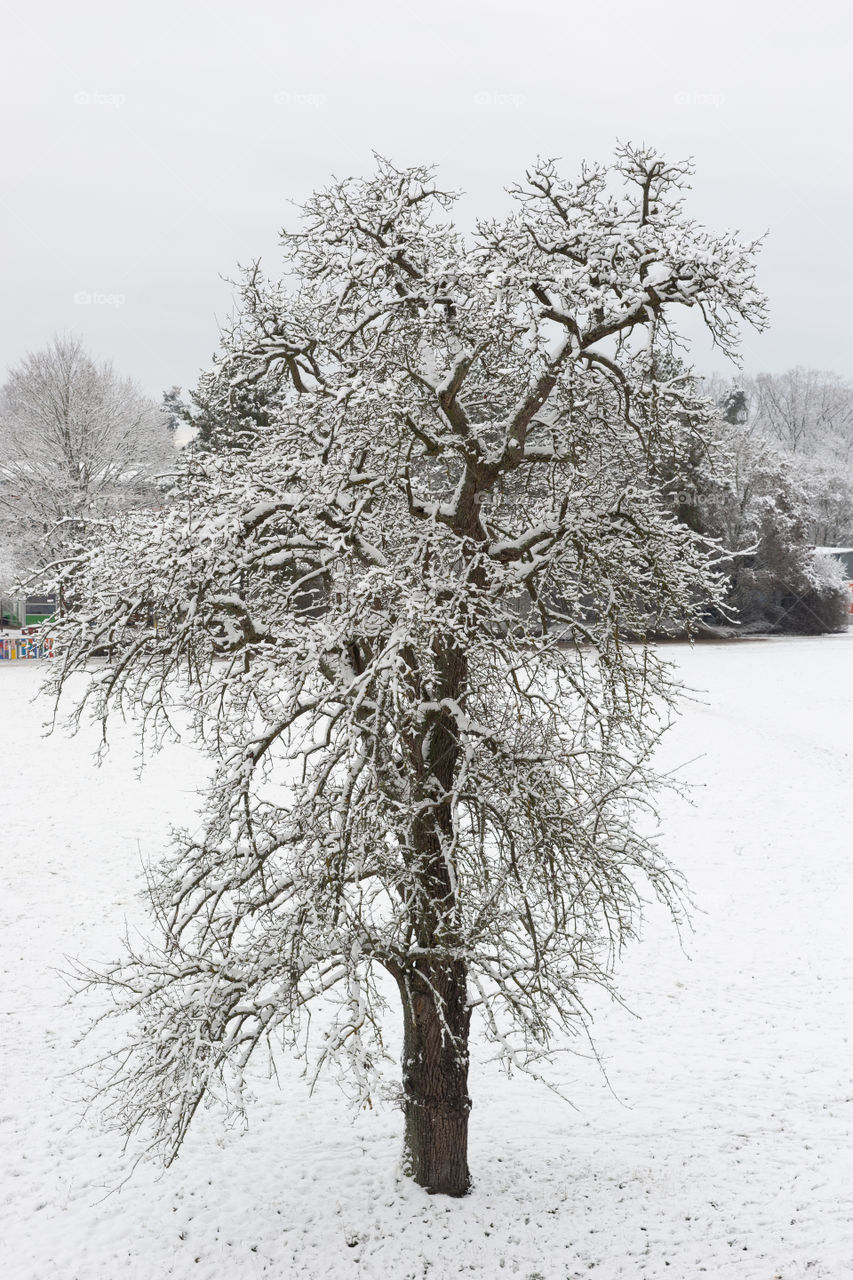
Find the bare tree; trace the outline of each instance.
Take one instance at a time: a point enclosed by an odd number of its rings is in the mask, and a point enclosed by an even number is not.
[[[778,375],[764,373],[745,381],[752,418],[761,432],[793,453],[830,460],[848,467],[853,457],[853,386],[833,372],[796,367]]]
[[[53,558],[79,536],[88,518],[111,515],[118,507],[151,499],[151,477],[167,463],[174,451],[157,407],[131,379],[118,376],[109,364],[96,365],[76,337],[56,337],[45,349],[30,353],[11,371],[0,395],[0,506],[9,539],[17,548],[24,566],[34,567]]]
[[[755,460],[772,458],[767,446],[776,451],[776,467],[783,467],[800,490],[798,528],[801,541],[829,545],[848,544],[853,538],[853,384],[834,373],[797,367],[778,375],[764,374],[727,381],[717,376],[705,381],[705,390],[715,399],[729,423],[726,446]],[[779,498],[789,482],[778,480]],[[766,478],[773,471],[761,463]]]
[[[707,233],[681,212],[689,166],[668,164],[651,150],[621,147],[612,166],[586,168],[576,183],[540,162],[512,192],[516,211],[465,240],[446,217],[454,201],[423,167],[400,170],[381,160],[372,178],[339,182],[307,201],[300,229],[283,233],[289,285],[268,283],[257,266],[243,280],[242,308],[205,395],[229,423],[246,387],[286,386],[270,422],[256,421],[238,447],[192,452],[177,494],[163,515],[128,513],[65,573],[69,593],[87,600],[85,615],[64,623],[58,690],[106,644],[114,656],[88,687],[87,704],[99,714],[132,707],[149,732],[168,731],[178,700],[218,762],[201,837],[185,836],[150,879],[159,936],[90,979],[138,1014],[107,1085],[115,1121],[173,1158],[202,1099],[221,1088],[239,1104],[242,1074],[257,1046],[278,1039],[339,1071],[359,1103],[372,1097],[390,1051],[383,1015],[395,988],[403,1011],[402,1088],[407,1169],[423,1187],[455,1196],[467,1192],[469,1026],[473,1016],[507,1067],[529,1070],[585,1026],[584,987],[610,984],[615,955],[638,926],[644,883],[678,915],[680,881],[637,820],[656,787],[651,755],[672,703],[666,669],[642,638],[671,621],[688,624],[716,588],[708,547],[673,517],[660,474],[673,428],[711,412],[671,357],[671,316],[679,305],[701,310],[716,341],[731,351],[739,320],[763,324],[763,300],[753,284],[753,247]],[[157,600],[157,636],[136,630],[139,600]],[[319,1025],[307,1013],[321,997],[326,1011]]]

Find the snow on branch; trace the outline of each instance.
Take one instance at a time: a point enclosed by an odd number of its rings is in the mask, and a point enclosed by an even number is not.
[[[705,428],[713,416],[674,351],[672,316],[680,305],[700,309],[716,342],[731,349],[737,323],[764,324],[764,304],[754,285],[754,246],[706,232],[682,212],[689,170],[643,148],[621,147],[611,168],[588,168],[572,183],[544,160],[512,191],[515,211],[464,239],[449,219],[453,199],[424,167],[400,170],[382,159],[369,179],[338,181],[306,203],[301,228],[282,233],[289,281],[270,285],[255,266],[244,277],[242,308],[205,389],[206,403],[239,424],[242,387],[266,398],[228,443],[190,451],[163,513],[133,513],[100,528],[87,555],[65,565],[57,690],[88,672],[87,704],[96,716],[133,709],[152,732],[192,732],[215,760],[200,838],[183,837],[150,881],[158,938],[98,977],[139,1022],[113,1084],[121,1124],[153,1123],[154,1142],[172,1158],[202,1097],[233,1086],[259,1044],[279,1040],[346,1075],[359,1102],[371,1097],[388,1054],[382,1020],[389,989],[400,992],[406,1030],[403,1071],[409,1141],[417,1149],[437,1104],[418,1073],[432,1053],[458,1093],[447,1114],[468,1115],[462,1076],[472,1009],[508,1066],[528,1066],[585,1025],[584,985],[611,986],[615,956],[636,930],[648,888],[681,917],[684,887],[653,842],[654,750],[672,712],[673,689],[649,636],[693,625],[720,592],[715,549],[674,519],[667,489],[669,449],[675,434]],[[327,1011],[319,1044],[303,1011],[320,1001]]]

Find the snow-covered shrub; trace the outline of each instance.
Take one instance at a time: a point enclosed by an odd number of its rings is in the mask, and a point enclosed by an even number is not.
[[[678,466],[673,465],[674,485],[681,485],[675,512],[690,527],[716,540],[727,557],[722,566],[729,580],[725,610],[709,611],[709,621],[733,621],[745,629],[818,634],[844,626],[848,595],[836,566],[817,565],[813,547],[815,472],[806,462],[778,447],[744,421],[718,420],[707,422],[703,432],[682,432]]]
[[[790,581],[788,593],[782,598],[781,607],[784,611],[776,624],[777,630],[799,634],[817,634],[842,630],[847,627],[850,615],[850,588],[839,563],[833,557],[809,551],[798,574]]]

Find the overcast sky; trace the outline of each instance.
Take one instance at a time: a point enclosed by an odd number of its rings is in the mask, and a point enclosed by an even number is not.
[[[772,306],[770,332],[745,336],[744,365],[753,372],[800,364],[853,374],[853,346],[847,302],[853,295],[848,233],[852,226],[850,17],[842,1],[787,5],[754,2],[576,4],[569,0],[427,0],[416,6],[377,0],[349,4],[320,0],[227,0],[139,3],[43,0],[38,4],[0,4],[5,160],[0,173],[3,279],[1,367],[44,344],[54,332],[71,331],[158,397],[164,386],[191,386],[217,346],[218,326],[232,307],[226,278],[257,255],[275,272],[277,229],[293,216],[287,202],[338,176],[367,171],[374,148],[398,163],[436,162],[444,185],[464,188],[463,222],[503,208],[503,189],[538,155],[557,156],[572,175],[582,159],[607,159],[616,139],[649,142],[672,157],[693,156],[698,165],[691,212],[716,230],[735,225],[748,237],[769,231],[759,276]],[[697,344],[693,359],[702,369],[723,367],[707,348]]]

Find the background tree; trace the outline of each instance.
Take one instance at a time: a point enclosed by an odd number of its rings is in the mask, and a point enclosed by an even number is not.
[[[740,623],[755,630],[773,630],[799,634],[815,634],[842,629],[848,621],[850,593],[838,567],[825,564],[812,545],[813,517],[812,475],[804,470],[797,458],[775,447],[764,437],[733,426],[721,440],[716,454],[728,462],[716,470],[716,486],[707,490],[703,531],[717,538],[733,555],[726,566],[729,584],[728,601]]]
[[[706,385],[721,410],[723,421],[710,450],[705,451],[690,477],[686,492],[698,516],[690,525],[719,540],[733,555],[727,567],[730,584],[729,601],[739,622],[753,629],[816,633],[844,628],[849,618],[849,589],[842,578],[813,548],[817,545],[848,545],[853,536],[853,476],[843,458],[844,404],[850,388],[834,375],[795,369],[782,376],[762,375],[729,383],[713,378]]]
[[[853,547],[853,468],[840,469],[829,461],[815,461],[809,467],[806,474],[810,492],[810,538],[818,546]]]
[[[270,426],[282,404],[282,376],[269,375],[263,382],[235,386],[223,381],[218,371],[214,370],[202,375],[196,388],[190,392],[188,402],[181,397],[180,388],[174,387],[164,394],[164,407],[173,431],[182,423],[192,433],[191,446],[195,451],[250,450],[259,430]]]
[[[206,394],[224,407],[267,389],[276,410],[237,446],[190,453],[173,501],[162,514],[127,512],[63,578],[87,608],[62,626],[58,689],[106,643],[114,657],[89,685],[86,706],[136,709],[149,732],[169,731],[178,700],[217,762],[201,835],[183,837],[149,882],[159,936],[90,979],[138,1014],[108,1083],[116,1123],[143,1129],[171,1160],[203,1098],[222,1089],[239,1105],[242,1074],[257,1046],[278,1039],[339,1071],[358,1102],[370,1099],[393,1048],[383,1015],[396,990],[402,1010],[402,1095],[407,1169],[424,1188],[457,1196],[467,1191],[468,1063],[471,1016],[507,1067],[531,1070],[585,1025],[584,990],[590,982],[610,988],[614,957],[638,925],[644,883],[678,914],[679,880],[637,820],[656,786],[650,758],[672,701],[665,665],[636,638],[674,621],[686,626],[718,591],[707,547],[673,516],[662,472],[686,409],[698,411],[695,387],[672,371],[672,316],[678,306],[700,308],[717,342],[731,351],[739,320],[763,324],[763,301],[753,285],[753,246],[704,232],[681,209],[690,168],[623,146],[611,167],[586,167],[576,183],[540,162],[512,192],[515,212],[463,239],[447,216],[454,200],[423,167],[400,170],[381,159],[372,178],[337,183],[306,203],[300,229],[282,233],[288,284],[269,283],[254,267]],[[138,600],[157,599],[158,636],[137,633]],[[324,1016],[305,1015],[322,998]]]
[[[853,384],[831,372],[797,367],[779,375],[762,374],[751,380],[750,395],[753,422],[758,431],[797,458],[799,472],[810,495],[809,540],[820,545],[853,545]]]
[[[178,385],[174,385],[163,392],[161,412],[166,429],[174,439],[179,428],[186,423],[188,411],[187,407],[182,397],[182,388]]]
[[[171,461],[174,452],[157,407],[131,379],[120,377],[109,364],[96,365],[76,337],[56,337],[45,349],[30,353],[11,370],[0,394],[0,511],[3,515],[7,540],[15,549],[19,571],[34,568],[51,560],[78,540],[91,517],[107,517],[121,507],[153,500],[153,476]]]
[[[835,373],[797,367],[780,374],[760,374],[746,381],[746,391],[751,404],[751,415],[760,431],[789,451],[813,457],[823,456],[849,466],[853,460],[853,386]]]

